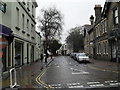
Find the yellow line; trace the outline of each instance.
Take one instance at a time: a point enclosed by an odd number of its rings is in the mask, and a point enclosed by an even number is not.
[[[41,77],[44,75],[48,68],[47,68],[38,79],[41,83],[51,88],[54,88],[52,87],[49,85],[48,85],[42,81],[41,82]]]
[[[40,77],[41,73],[43,73],[42,71],[36,78],[36,82],[42,86],[48,89],[48,87],[47,87],[41,83],[39,81],[39,75]]]
[[[53,87],[49,85],[48,85],[42,81],[41,80],[42,76],[44,75],[48,68],[44,69],[36,78],[36,82],[42,86],[48,89],[49,90],[49,88],[53,89]]]
[[[89,68],[96,69],[97,70],[110,72],[116,73],[120,73],[119,71],[108,70],[108,69],[99,68],[92,66],[88,65]]]

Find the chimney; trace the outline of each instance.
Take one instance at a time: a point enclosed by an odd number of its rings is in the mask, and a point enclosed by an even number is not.
[[[92,14],[90,18],[91,25],[95,24],[94,23],[94,18]]]
[[[101,5],[95,5],[94,9],[95,11],[95,22],[96,22],[101,19],[101,13],[102,9]]]

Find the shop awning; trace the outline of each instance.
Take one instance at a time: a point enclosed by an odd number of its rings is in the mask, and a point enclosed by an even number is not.
[[[12,32],[11,29],[5,26],[0,24],[0,35],[6,36],[10,36],[11,32]]]

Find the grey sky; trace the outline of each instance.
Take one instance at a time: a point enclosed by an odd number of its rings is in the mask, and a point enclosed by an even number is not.
[[[51,7],[55,6],[57,9],[61,11],[61,12],[64,16],[64,25],[63,30],[64,28],[62,41],[62,43],[67,35],[67,31],[71,28],[75,27],[76,26],[81,26],[85,24],[90,24],[89,17],[92,15],[94,15],[94,8],[95,4],[101,4],[102,8],[104,6],[105,0],[36,0],[38,4],[37,13],[37,17],[40,13],[40,9],[45,8]]]

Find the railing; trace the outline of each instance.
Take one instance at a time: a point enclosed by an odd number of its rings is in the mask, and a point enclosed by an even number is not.
[[[16,74],[16,70],[17,69],[13,68],[11,69],[10,70],[10,88],[13,88],[21,86],[19,85],[17,85],[17,79]],[[13,83],[13,79],[11,78],[14,78],[14,85]],[[14,73],[14,77],[13,75]],[[12,74],[12,72],[13,72],[13,73]]]

